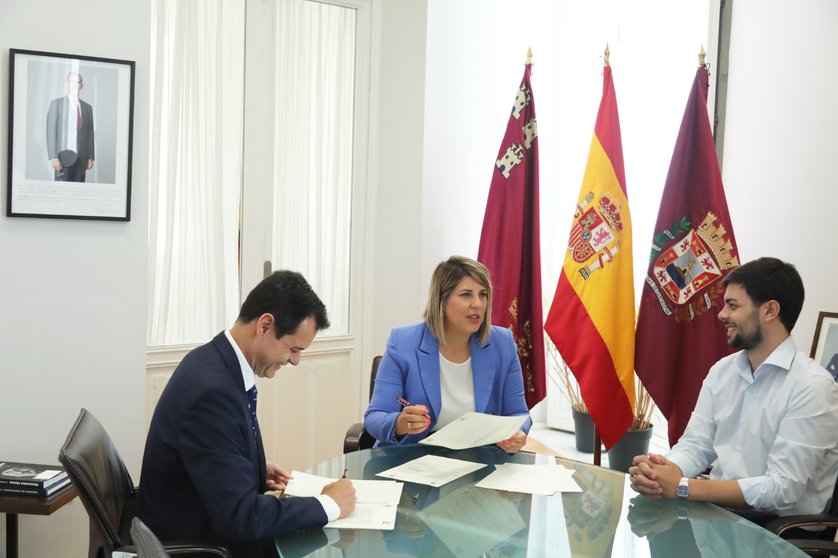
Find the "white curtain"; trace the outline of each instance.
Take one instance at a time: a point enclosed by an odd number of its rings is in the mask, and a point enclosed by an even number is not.
[[[283,0],[276,5],[276,101],[272,255],[273,267],[298,270],[305,275],[328,308],[332,327],[323,334],[334,335],[349,332],[350,226],[353,160],[353,129],[356,13],[354,9],[303,0]]]
[[[148,346],[160,346],[204,342],[234,321],[239,307],[238,266],[238,249],[241,184],[244,53],[244,2],[224,0],[152,0],[153,27],[151,82],[152,86],[150,195],[149,214],[149,295]]]

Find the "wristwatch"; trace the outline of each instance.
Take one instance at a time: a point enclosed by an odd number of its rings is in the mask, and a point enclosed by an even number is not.
[[[682,477],[678,485],[676,490],[677,496],[681,499],[688,499],[689,493],[689,486],[687,477]]]

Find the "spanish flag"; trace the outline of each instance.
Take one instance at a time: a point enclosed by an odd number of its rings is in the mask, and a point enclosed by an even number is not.
[[[611,71],[607,58],[603,73],[603,92],[580,194],[575,211],[564,263],[550,310],[545,323],[545,329],[579,383],[582,397],[607,449],[617,442],[632,423],[634,412],[634,297],[632,263],[631,221],[625,179],[618,110]]]

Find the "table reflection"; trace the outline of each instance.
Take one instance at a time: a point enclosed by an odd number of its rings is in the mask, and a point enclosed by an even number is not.
[[[342,557],[414,556],[440,558],[506,557],[667,558],[768,556],[787,557],[806,556],[793,546],[753,524],[715,505],[692,502],[648,500],[631,491],[625,474],[579,462],[520,452],[511,456],[494,446],[455,451],[431,446],[415,445],[364,450],[336,457],[314,466],[306,472],[336,479],[347,469],[349,478],[375,479],[377,473],[430,453],[488,465],[438,488],[405,482],[393,531],[315,529],[276,539],[278,550],[283,558],[314,557]],[[583,492],[536,496],[474,487],[501,463],[549,463],[556,462],[572,470]]]

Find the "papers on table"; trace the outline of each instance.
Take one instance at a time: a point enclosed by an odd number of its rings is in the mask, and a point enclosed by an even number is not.
[[[455,479],[482,468],[487,465],[433,455],[426,455],[393,468],[381,472],[376,475],[379,476],[436,487],[441,486]]]
[[[352,529],[371,529],[390,530],[394,528],[398,502],[402,492],[403,483],[399,482],[379,480],[358,480],[352,479],[352,483],[356,490],[357,501],[354,512],[346,517],[329,522],[325,527]],[[315,496],[320,495],[324,486],[337,480],[309,474],[293,470],[291,479],[284,492],[288,496]]]
[[[466,449],[499,442],[508,439],[519,430],[528,417],[527,415],[515,416],[499,416],[473,412],[468,412],[419,442],[419,444],[434,445],[454,449]]]
[[[538,495],[551,495],[557,492],[582,492],[582,490],[573,478],[573,471],[559,465],[533,465],[508,463],[496,465],[496,470],[475,485],[476,487]]]

